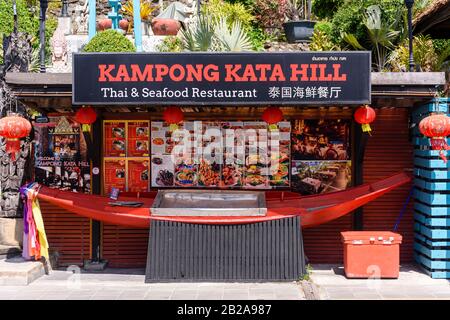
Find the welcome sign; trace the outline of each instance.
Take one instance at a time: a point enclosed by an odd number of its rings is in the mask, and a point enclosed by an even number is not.
[[[303,104],[359,104],[370,103],[370,52],[300,52],[296,53],[106,53],[75,53],[73,57],[73,104],[91,104],[95,105],[118,104],[181,104],[188,105]]]

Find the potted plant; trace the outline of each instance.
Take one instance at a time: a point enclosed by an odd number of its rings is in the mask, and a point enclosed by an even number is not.
[[[289,43],[302,42],[309,42],[313,34],[314,26],[316,22],[311,20],[311,0],[289,0],[287,15],[288,21],[283,24],[284,29],[287,40]]]
[[[159,15],[153,19],[151,24],[154,35],[166,36],[171,35],[176,36],[181,27],[181,22],[187,18],[186,13],[186,6],[180,2],[173,2],[163,11]]]
[[[140,8],[141,21],[142,35],[149,35],[149,25],[152,17],[152,13],[159,7],[154,5],[150,1],[144,0],[140,0],[141,3]],[[128,0],[122,7],[123,14],[129,17],[130,25],[133,24],[133,18],[134,14],[133,5],[133,0]]]

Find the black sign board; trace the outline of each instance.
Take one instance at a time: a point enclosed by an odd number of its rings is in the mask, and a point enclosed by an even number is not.
[[[155,104],[218,105],[233,104],[237,105],[254,104],[359,104],[370,103],[370,52],[300,52],[296,53],[115,53],[81,53],[73,55],[73,104],[91,104],[95,105],[118,104]]]

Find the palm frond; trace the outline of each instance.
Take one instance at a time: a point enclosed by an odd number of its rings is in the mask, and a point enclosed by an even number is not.
[[[243,29],[239,21],[235,21],[232,25],[230,30],[227,24],[226,19],[222,18],[216,24],[216,30],[215,35],[223,45],[225,51],[249,51],[253,48],[250,40],[247,34]]]

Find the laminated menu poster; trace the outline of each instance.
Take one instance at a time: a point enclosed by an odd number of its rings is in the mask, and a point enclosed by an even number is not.
[[[149,187],[149,160],[136,160],[128,160],[128,192],[144,192],[148,191]]]
[[[149,156],[149,121],[131,121],[127,123],[128,128],[127,145],[128,146],[127,155],[129,157],[145,157]]]
[[[116,188],[122,191],[126,191],[126,165],[125,160],[104,160],[104,193],[109,194],[112,188]]]
[[[104,121],[104,157],[124,157],[127,155],[126,144],[126,122],[120,122],[116,121],[112,122],[108,122]]]
[[[264,122],[244,122],[245,140],[245,156],[244,179],[244,186],[247,188],[257,188],[264,189],[269,187],[269,174],[270,160],[268,152],[268,135],[267,124]]]
[[[165,155],[159,154],[161,155],[153,155],[151,162],[151,183],[152,187],[174,187],[174,165],[172,161],[172,155]]]
[[[269,180],[269,185],[275,187],[287,187],[290,185],[289,180],[290,154],[290,134],[291,126],[290,122],[279,122],[277,130],[269,131],[268,142],[269,155],[270,159]]]
[[[308,195],[332,192],[345,190],[347,188],[351,185],[351,161],[304,161],[294,160],[292,163],[292,188],[301,194]]]
[[[90,165],[87,155],[87,147],[79,125],[71,116],[67,116],[53,115],[49,114],[47,123],[33,123],[35,139],[35,157],[34,180],[39,183],[48,187],[63,190],[87,193],[91,193],[91,184]]]
[[[152,177],[151,186],[156,187],[168,186],[187,187],[199,187],[256,188],[263,189],[283,187],[289,187],[290,154],[289,150],[291,126],[289,122],[279,123],[279,128],[275,131],[269,131],[266,122],[216,121],[185,121],[179,131],[170,132],[163,122],[152,122],[151,127],[152,137]]]

